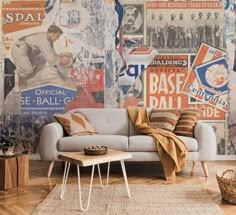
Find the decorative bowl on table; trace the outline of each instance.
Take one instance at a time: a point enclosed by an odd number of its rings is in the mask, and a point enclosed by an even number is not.
[[[107,153],[107,147],[103,146],[90,145],[92,146],[85,147],[84,150],[85,155],[103,155]]]

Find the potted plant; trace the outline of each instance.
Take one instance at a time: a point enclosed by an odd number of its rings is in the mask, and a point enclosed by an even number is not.
[[[15,133],[10,131],[7,128],[6,130],[0,131],[0,156],[13,156],[15,153],[15,148],[17,145],[17,140],[16,135]]]

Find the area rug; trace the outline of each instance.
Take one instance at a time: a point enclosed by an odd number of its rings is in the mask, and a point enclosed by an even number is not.
[[[79,211],[79,198],[77,185],[68,184],[65,193],[63,200],[59,200],[61,185],[56,185],[43,202],[37,207],[33,213],[33,215],[75,215],[81,214],[86,215],[222,215],[224,214],[217,204],[212,201],[207,193],[199,185],[143,185],[135,184],[129,185],[131,195],[131,199],[128,198],[125,185],[111,185],[106,189],[99,188],[99,185],[94,185],[91,196],[90,209],[86,212]],[[83,196],[83,200],[87,200],[88,189],[88,185],[83,185],[82,188]]]

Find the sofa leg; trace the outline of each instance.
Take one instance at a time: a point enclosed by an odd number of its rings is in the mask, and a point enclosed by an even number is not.
[[[203,168],[205,175],[205,177],[209,178],[207,177],[209,177],[207,165],[206,161],[201,161],[201,164]]]
[[[193,176],[194,176],[195,167],[196,161],[192,161],[192,167],[190,175]]]
[[[47,177],[50,177],[54,164],[54,161],[50,161],[48,171],[48,173]]]

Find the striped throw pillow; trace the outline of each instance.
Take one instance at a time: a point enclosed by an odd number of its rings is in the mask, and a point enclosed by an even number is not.
[[[199,118],[202,114],[202,110],[200,109],[188,108],[190,109],[183,109],[180,117],[174,131],[175,134],[181,136],[193,137],[195,124],[196,124]]]
[[[151,127],[164,129],[167,130],[172,131],[174,130],[181,113],[181,110],[179,109],[163,109],[153,108],[151,111],[150,116],[149,118]]]
[[[96,134],[98,133],[95,129],[91,124],[89,120],[84,114],[80,112],[75,112],[77,113],[56,114],[54,114],[53,117],[62,125],[65,130],[67,134],[72,136],[75,135],[79,136],[80,135]]]

